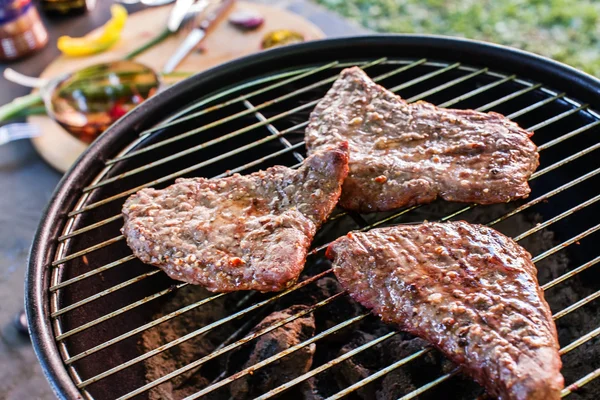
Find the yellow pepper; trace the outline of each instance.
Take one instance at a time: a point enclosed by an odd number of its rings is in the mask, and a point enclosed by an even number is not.
[[[103,26],[102,30],[96,33],[92,33],[80,38],[74,38],[67,36],[61,36],[58,40],[57,47],[63,54],[71,56],[85,56],[101,52],[106,50],[113,46],[120,38],[123,29],[128,15],[126,9],[121,5],[117,4],[111,6],[111,10],[112,18]]]

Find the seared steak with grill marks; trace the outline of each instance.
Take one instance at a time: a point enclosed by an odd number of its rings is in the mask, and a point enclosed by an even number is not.
[[[178,179],[175,184],[162,190],[144,189],[129,197],[123,206],[124,224],[122,231],[136,257],[165,271],[171,278],[204,286],[215,293],[242,290],[279,291],[295,282],[303,268],[308,248],[319,226],[329,215],[337,203],[348,168],[347,143],[335,147],[314,153],[298,170],[277,166],[245,176],[237,174],[222,179]]]
[[[372,81],[361,69],[354,67],[345,70],[313,111],[305,134],[308,151],[312,153],[332,144],[348,141],[350,150],[350,172],[344,183],[340,204],[344,208],[361,212],[384,211],[404,206],[431,202],[438,196],[449,201],[488,204],[506,202],[527,196],[530,191],[527,181],[539,164],[537,149],[529,137],[533,134],[522,129],[502,115],[495,113],[483,113],[471,110],[443,109],[422,101],[411,104]]]
[[[464,222],[436,223],[375,229],[366,233],[350,233],[331,244],[326,255],[334,261],[334,273],[355,300],[370,308],[386,322],[397,324],[402,329],[429,341],[487,389],[489,393],[503,399],[553,400],[560,398],[563,381],[556,329],[548,306],[536,278],[536,269],[528,252],[511,240],[493,229]]]

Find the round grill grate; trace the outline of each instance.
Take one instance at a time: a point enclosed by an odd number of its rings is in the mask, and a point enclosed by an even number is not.
[[[311,370],[293,381],[271,387],[261,398],[294,396],[310,386],[326,398],[395,398],[432,397],[472,398],[482,391],[428,347],[414,349],[411,354],[389,353],[386,348],[408,339],[349,303],[346,294],[323,288],[332,282],[329,263],[322,257],[327,243],[351,230],[430,220],[463,220],[487,224],[512,237],[532,253],[558,326],[566,383],[584,387],[571,398],[598,398],[600,386],[594,379],[600,374],[600,348],[595,342],[600,330],[598,263],[600,256],[595,244],[600,226],[600,156],[600,116],[592,110],[600,105],[600,83],[563,66],[519,52],[468,41],[409,36],[350,39],[291,47],[236,62],[190,79],[151,100],[103,135],[64,181],[53,200],[33,248],[28,285],[28,310],[35,347],[56,390],[67,398],[78,392],[89,398],[182,397],[230,398],[232,374],[244,368],[230,369],[244,347],[240,340],[270,311],[293,304],[307,304],[317,320],[317,334],[293,351],[314,343],[317,347]],[[304,158],[303,131],[310,113],[344,66],[359,65],[376,81],[410,101],[425,100],[441,106],[500,112],[536,134],[532,138],[539,147],[541,165],[531,179],[532,195],[523,201],[486,207],[440,202],[384,213],[360,215],[337,210],[316,236],[304,275],[296,286],[279,294],[239,293],[217,295],[169,279],[161,272],[134,259],[121,234],[120,208],[127,196],[143,187],[165,188],[178,177],[223,176],[235,172],[248,173],[278,164],[296,167]],[[369,365],[367,373],[355,373],[357,364]],[[270,361],[295,356],[289,350]],[[402,376],[409,384],[393,385]],[[256,366],[239,374],[256,373]],[[368,357],[382,359],[376,364]]]

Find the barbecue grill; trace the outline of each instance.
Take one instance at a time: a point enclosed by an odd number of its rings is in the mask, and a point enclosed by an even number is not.
[[[259,398],[292,398],[306,381],[318,382],[318,394],[327,399],[364,398],[365,387],[378,394],[385,379],[436,353],[428,346],[357,376],[331,381],[342,365],[374,352],[385,353],[386,343],[399,334],[391,329],[372,334],[372,338],[336,354],[328,350],[341,345],[356,332],[381,323],[362,308],[357,315],[339,315],[326,326],[318,326],[314,337],[256,364],[229,373],[223,360],[257,338],[294,319],[350,301],[343,291],[313,302],[292,317],[247,335],[264,316],[283,305],[295,302],[332,274],[323,252],[329,242],[349,231],[427,220],[463,220],[487,224],[512,237],[530,251],[558,327],[566,386],[563,398],[599,398],[600,353],[599,272],[600,251],[596,244],[600,227],[600,113],[600,81],[564,65],[521,51],[475,41],[429,36],[399,35],[336,39],[291,46],[244,58],[196,75],[150,99],[115,124],[94,143],[63,178],[46,211],[32,247],[26,286],[26,308],[34,347],[54,391],[62,398],[146,398],[162,388],[188,385],[196,373],[206,381],[184,392],[187,398],[229,398],[229,385],[314,343],[317,350],[310,370],[262,394]],[[299,283],[278,294],[245,293],[213,294],[167,278],[165,274],[134,259],[119,230],[122,225],[120,209],[127,196],[144,187],[166,187],[179,177],[220,177],[237,172],[245,174],[277,164],[297,167],[305,157],[303,134],[310,112],[344,67],[359,65],[376,81],[410,101],[425,100],[441,106],[500,112],[536,134],[532,138],[539,147],[541,165],[531,178],[532,194],[522,201],[490,206],[436,202],[385,213],[362,215],[337,209],[318,234]],[[453,368],[442,368],[419,377],[417,386],[398,387],[395,396],[405,399],[418,397],[470,398],[484,392]],[[223,314],[208,313],[218,305]],[[201,352],[191,360],[190,350]]]

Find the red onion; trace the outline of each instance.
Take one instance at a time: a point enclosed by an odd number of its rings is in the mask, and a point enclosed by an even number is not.
[[[240,10],[234,12],[230,14],[229,18],[229,22],[233,25],[241,29],[248,30],[252,30],[256,29],[264,23],[264,19],[261,15],[254,11],[244,10]]]

